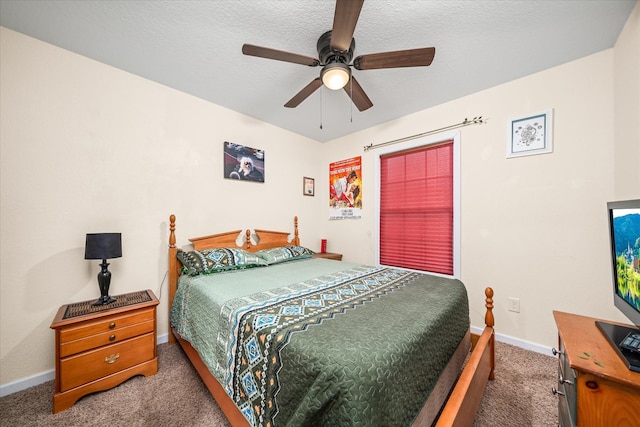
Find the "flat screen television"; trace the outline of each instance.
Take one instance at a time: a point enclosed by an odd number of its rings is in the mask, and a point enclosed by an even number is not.
[[[610,241],[610,253],[612,273],[612,289],[614,305],[634,324],[631,328],[607,322],[597,321],[597,325],[607,338],[629,369],[640,373],[640,199],[632,200],[611,202],[607,203],[607,207]]]

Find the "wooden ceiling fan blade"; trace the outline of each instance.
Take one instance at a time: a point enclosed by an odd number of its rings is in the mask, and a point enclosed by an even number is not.
[[[358,56],[353,63],[355,69],[362,70],[409,67],[426,66],[431,64],[435,55],[435,47],[422,48],[371,54]]]
[[[320,61],[316,58],[310,57],[303,55],[288,52],[249,44],[243,44],[242,49],[242,54],[276,60],[310,66],[318,66]]]
[[[356,77],[351,76],[350,82],[345,85],[343,89],[344,89],[360,112],[367,110],[373,106],[372,102],[366,94],[360,85],[355,78]]]
[[[337,0],[336,5],[332,30],[331,37],[330,47],[343,52],[348,50],[351,44],[354,32],[360,13],[364,0]]]
[[[318,77],[312,81],[295,95],[295,96],[288,101],[284,106],[288,108],[295,108],[303,101],[319,88],[322,84],[322,80]]]

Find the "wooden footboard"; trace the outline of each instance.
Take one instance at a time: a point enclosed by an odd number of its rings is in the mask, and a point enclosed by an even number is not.
[[[486,302],[485,327],[481,335],[472,336],[473,350],[436,424],[437,427],[454,426],[472,426],[488,380],[494,380],[495,356],[495,344],[493,308],[493,288],[485,288]]]
[[[485,303],[486,309],[484,330],[481,335],[471,334],[472,351],[463,370],[452,391],[435,425],[441,427],[450,426],[472,426],[478,408],[480,404],[487,381],[493,379],[495,363],[494,354],[494,342],[493,291],[490,287],[485,289]],[[217,380],[210,372],[190,343],[180,338],[170,325],[169,344],[179,343],[232,426],[249,426],[248,422]],[[181,265],[176,256],[177,252],[175,232],[175,216],[171,214],[170,219],[169,254],[169,297],[168,306],[170,319],[170,311],[177,288]],[[259,230],[270,237],[265,240],[271,247],[287,243],[286,237],[289,233],[267,232]],[[238,236],[237,231],[206,237],[209,241],[227,241],[229,237]],[[299,244],[297,221],[297,216],[294,220],[295,226],[294,239],[290,243]],[[259,245],[250,249],[259,249]]]

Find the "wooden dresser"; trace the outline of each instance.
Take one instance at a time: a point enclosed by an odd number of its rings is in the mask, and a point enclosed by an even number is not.
[[[103,306],[93,307],[94,300],[65,305],[59,309],[50,327],[55,330],[56,359],[55,364],[55,392],[53,398],[53,413],[70,408],[81,397],[87,394],[111,388],[136,375],[155,375],[158,369],[156,346],[156,308],[159,302],[151,290],[137,292],[116,296],[116,302]]]
[[[627,368],[595,323],[598,319],[555,311],[553,313],[558,328],[559,350],[554,349],[554,354],[558,355],[558,387],[552,390],[559,398],[559,426],[564,427],[574,426],[585,427],[594,426],[605,427],[640,426],[640,373],[634,372]]]
[[[323,258],[328,259],[341,261],[343,256],[342,254],[337,253],[323,252],[325,253],[318,252],[320,253],[314,253],[313,256],[315,258]]]

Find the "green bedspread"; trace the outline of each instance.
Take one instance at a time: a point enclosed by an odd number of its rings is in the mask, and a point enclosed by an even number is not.
[[[321,259],[308,259],[253,269],[205,276],[181,277],[171,315],[172,323],[180,335],[192,343],[209,368],[252,425],[291,426],[323,425],[404,426],[413,421],[470,325],[466,290],[460,281],[395,269],[373,267]]]

